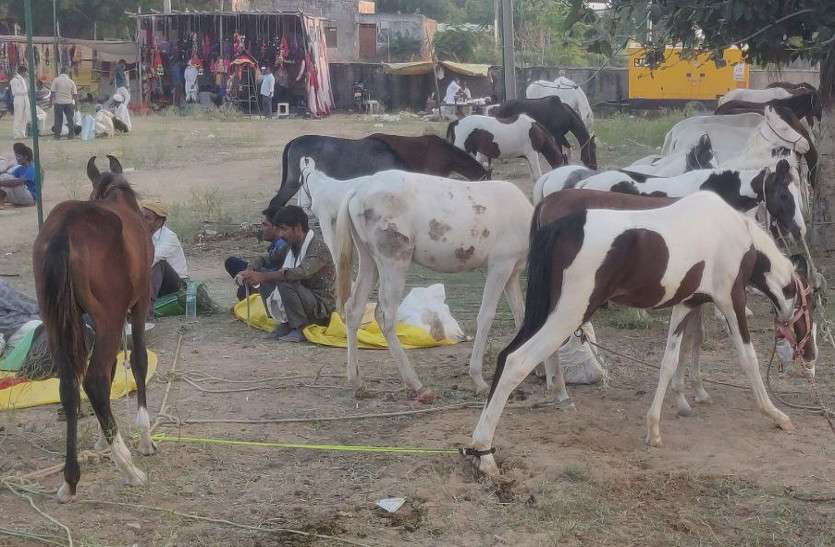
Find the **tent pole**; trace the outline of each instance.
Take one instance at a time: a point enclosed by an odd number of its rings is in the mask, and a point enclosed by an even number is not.
[[[36,70],[35,63],[32,29],[33,23],[31,0],[25,0],[24,11],[25,9],[25,21],[27,36],[27,56],[29,87],[29,95],[31,118],[31,131],[32,139],[33,161],[35,169],[35,178],[34,182],[37,189],[37,218],[39,230],[43,223],[42,183],[41,168],[39,150],[39,125],[37,115],[37,106],[35,80],[35,74]]]

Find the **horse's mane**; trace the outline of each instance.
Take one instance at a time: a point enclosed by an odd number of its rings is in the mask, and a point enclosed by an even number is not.
[[[767,257],[771,265],[770,272],[777,277],[777,282],[782,286],[788,285],[794,272],[794,267],[792,263],[779,249],[773,239],[755,220],[745,215],[740,215],[746,224],[749,233],[752,239],[752,244],[755,249]]]
[[[709,164],[714,157],[712,145],[708,137],[707,139],[700,138],[698,142],[688,151],[685,157],[685,165],[687,170],[703,169],[706,168],[704,164]],[[701,159],[703,153],[706,157],[706,161],[704,163]]]

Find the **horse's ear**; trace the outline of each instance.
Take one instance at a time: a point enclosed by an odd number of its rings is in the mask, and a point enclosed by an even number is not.
[[[711,141],[710,137],[708,133],[704,133],[700,138],[700,144],[703,146],[709,146],[711,145]]]
[[[793,254],[790,258],[796,272],[803,274],[804,276],[808,276],[809,269],[808,267],[808,263],[805,256],[801,254]]]
[[[87,167],[87,173],[88,177],[94,185],[97,183],[100,177],[100,172],[96,166],[95,161],[97,156],[93,156],[88,160]]]
[[[119,161],[116,157],[111,155],[107,155],[108,161],[109,159],[110,170],[112,173],[121,174],[123,173],[123,169]]]

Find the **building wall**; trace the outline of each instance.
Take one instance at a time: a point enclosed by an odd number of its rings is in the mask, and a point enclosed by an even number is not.
[[[388,62],[389,60],[393,62],[415,60],[427,60],[431,58],[430,47],[431,40],[437,27],[437,23],[433,20],[421,15],[406,15],[398,14],[379,13],[371,15],[359,15],[359,22],[365,24],[375,24],[377,28],[377,57],[369,60]],[[403,57],[389,56],[389,42],[398,36],[405,37],[419,42],[419,50],[409,57]]]

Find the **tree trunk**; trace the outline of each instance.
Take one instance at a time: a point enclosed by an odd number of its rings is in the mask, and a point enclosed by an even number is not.
[[[810,242],[817,254],[826,251],[835,249],[835,224],[833,220],[833,206],[835,206],[835,185],[830,183],[835,177],[835,109],[831,102],[832,95],[830,92],[830,106],[823,111],[820,137],[817,141],[819,156],[818,170],[816,188],[814,192],[812,223],[810,237]],[[821,89],[823,92],[824,74],[824,67],[822,63],[821,68]],[[831,70],[828,90],[832,90]]]

